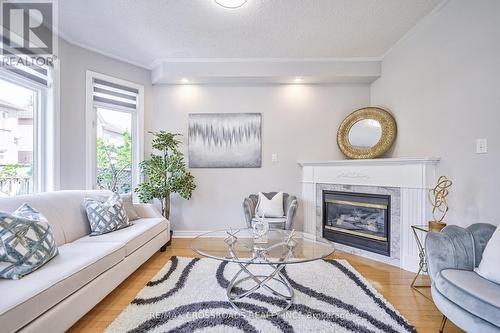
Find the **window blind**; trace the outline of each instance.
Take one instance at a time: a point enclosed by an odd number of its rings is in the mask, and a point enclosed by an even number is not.
[[[44,87],[48,87],[51,85],[50,74],[50,69],[49,65],[45,63],[44,58],[39,58],[37,61],[37,54],[33,53],[28,53],[23,56],[18,56],[5,44],[3,45],[2,68],[3,69],[16,74],[31,82]],[[44,63],[39,65],[39,62]]]
[[[103,80],[95,78],[93,80],[93,101],[99,104],[104,107],[119,107],[133,110],[137,110],[139,90],[137,89],[121,85]]]

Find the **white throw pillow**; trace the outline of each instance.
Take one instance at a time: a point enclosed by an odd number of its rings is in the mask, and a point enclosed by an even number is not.
[[[498,227],[488,242],[484,251],[482,259],[478,268],[476,268],[476,272],[481,276],[486,279],[496,283],[500,285],[500,266],[498,263],[498,256],[500,252],[500,227]]]
[[[140,217],[136,210],[135,209],[133,202],[133,198],[132,193],[127,193],[129,194],[121,194],[120,196],[122,200],[124,208],[130,221],[134,221],[140,218]]]
[[[284,217],[283,204],[283,192],[278,192],[272,199],[268,199],[261,191],[258,194],[259,197],[258,202],[256,209],[256,214],[259,216],[265,215],[265,217]]]

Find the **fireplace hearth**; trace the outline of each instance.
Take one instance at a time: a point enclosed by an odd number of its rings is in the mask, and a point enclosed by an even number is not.
[[[337,243],[343,244],[390,257],[390,196],[386,195],[332,191],[325,191],[323,193],[323,237]]]

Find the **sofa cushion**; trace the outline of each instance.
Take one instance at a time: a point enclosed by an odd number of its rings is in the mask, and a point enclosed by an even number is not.
[[[102,197],[108,197],[113,192],[100,190],[90,191],[78,191],[59,191],[3,198],[0,201],[0,211],[9,212],[13,212],[24,203],[28,204],[46,217],[52,229],[57,245],[69,243],[90,233],[90,228],[86,213],[83,204],[84,198],[89,197],[101,198]]]
[[[34,271],[42,266],[58,254],[57,246],[50,226],[45,217],[27,204],[24,204],[11,214],[0,212],[0,262],[0,278],[14,279],[18,279]]]
[[[128,256],[157,235],[168,228],[168,221],[163,218],[142,218],[137,220],[129,227],[105,234],[96,236],[85,236],[74,242],[79,243],[96,243],[117,242],[123,244],[126,250],[126,256]]]
[[[69,243],[59,247],[59,254],[49,262],[34,273],[27,276],[20,280],[0,280],[0,293],[1,297],[0,308],[0,326],[4,332],[16,331],[91,281],[98,276],[124,259],[126,251],[121,243]]]
[[[500,285],[494,283],[483,278],[476,273],[472,271],[450,269],[446,269],[437,274],[434,283],[437,290],[445,297],[465,310],[499,327],[500,327]]]

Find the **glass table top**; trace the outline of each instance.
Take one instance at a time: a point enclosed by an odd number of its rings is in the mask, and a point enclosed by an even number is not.
[[[298,263],[320,259],[330,255],[334,252],[333,244],[325,240],[314,240],[311,235],[301,232],[285,230],[269,230],[264,239],[255,240],[254,236],[253,229],[236,229],[234,230],[223,230],[210,232],[197,237],[192,241],[191,246],[194,251],[203,256],[219,260],[232,262],[261,264],[269,264]]]

